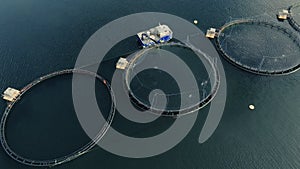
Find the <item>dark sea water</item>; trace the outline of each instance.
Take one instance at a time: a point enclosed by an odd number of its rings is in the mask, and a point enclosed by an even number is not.
[[[237,68],[228,63],[222,58],[227,80],[227,98],[225,110],[221,121],[213,136],[203,144],[198,144],[198,138],[208,112],[209,107],[200,110],[198,118],[192,130],[182,142],[166,153],[153,157],[142,159],[131,159],[114,155],[99,148],[71,162],[53,168],[70,169],[142,169],[213,169],[268,168],[272,169],[293,168],[300,168],[300,75],[300,71],[290,75],[277,77],[268,77],[251,74]],[[91,35],[101,27],[113,20],[123,16],[139,12],[163,12],[172,14],[191,21],[195,19],[199,20],[198,28],[205,32],[210,26],[219,27],[232,18],[242,18],[260,15],[266,12],[275,14],[280,10],[298,1],[295,0],[272,1],[268,0],[219,0],[133,1],[95,0],[86,1],[81,0],[0,0],[0,75],[0,92],[9,86],[21,88],[36,78],[51,72],[67,68],[72,68],[82,47]],[[7,134],[8,140],[12,148],[24,156],[33,158],[46,159],[64,155],[75,150],[89,141],[77,120],[72,106],[71,91],[71,76],[62,76],[42,83],[23,96],[22,100],[14,108],[8,121]],[[7,156],[2,148],[0,148],[0,169],[32,168],[18,163]],[[116,59],[102,64],[100,72],[103,77],[110,79]],[[147,135],[144,130],[138,128],[128,134],[139,136]],[[117,114],[114,123],[117,127],[124,125],[122,118]],[[166,128],[172,121],[167,119],[163,119],[161,128]],[[2,113],[6,106],[6,101],[0,100],[0,109]],[[256,109],[251,112],[248,108],[248,104],[255,104]],[[113,55],[121,55],[124,51],[114,51]],[[160,131],[159,127],[151,131],[145,130],[150,133]],[[134,48],[131,44],[127,43],[127,48]],[[106,108],[110,104],[105,102]]]

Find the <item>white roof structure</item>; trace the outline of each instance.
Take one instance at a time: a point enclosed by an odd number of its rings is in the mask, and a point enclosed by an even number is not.
[[[128,62],[126,58],[120,58],[117,63],[116,66],[117,70],[118,69],[124,70],[127,66],[129,62]]]
[[[155,34],[153,35],[157,35],[156,39],[157,38],[160,38],[171,34],[172,32],[170,28],[166,25],[160,25],[154,28],[150,29],[150,33]]]
[[[4,91],[4,92],[2,96],[4,100],[10,101],[11,102],[15,100],[20,94],[20,91],[16,89],[9,87]]]
[[[154,44],[158,42],[165,42],[162,39],[165,37],[169,36],[171,40],[173,33],[171,29],[166,25],[159,25],[159,26],[152,28],[148,30],[137,33],[137,35],[142,42],[142,43],[146,45],[150,45]]]
[[[211,38],[212,39],[216,37],[218,33],[217,34],[217,30],[215,28],[211,28],[207,30],[206,35],[207,38]]]
[[[289,17],[290,14],[288,10],[284,10],[280,12],[279,11],[278,18],[278,19],[285,20]]]

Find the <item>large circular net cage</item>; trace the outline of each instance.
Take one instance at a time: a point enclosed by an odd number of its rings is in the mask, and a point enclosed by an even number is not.
[[[192,46],[188,46],[180,43],[169,43],[150,48],[147,48],[133,54],[128,57],[129,63],[125,73],[125,87],[129,94],[132,103],[140,109],[164,116],[179,116],[191,113],[202,108],[210,102],[214,98],[219,86],[219,73],[215,65],[214,59]]]
[[[115,113],[115,97],[113,92],[112,92],[110,84],[106,80],[96,73],[81,69],[67,69],[48,74],[38,78],[27,85],[21,89],[19,94],[16,99],[11,102],[9,102],[2,116],[0,124],[0,141],[3,148],[8,155],[13,159],[21,163],[29,166],[42,167],[51,167],[65,163],[77,158],[87,153],[96,146],[98,142],[102,139],[108,130],[113,120]],[[67,75],[65,74],[78,75],[82,75],[91,77],[96,79],[100,83],[101,83],[106,91],[110,97],[111,102],[109,110],[108,115],[105,122],[97,132],[94,138],[84,145],[73,152],[63,156],[55,158],[49,159],[33,159],[22,155],[16,152],[9,146],[6,130],[7,126],[7,122],[10,116],[10,114],[16,104],[21,100],[23,95],[30,91],[34,87],[45,81],[53,78],[58,76]]]
[[[298,3],[289,7],[289,11],[290,15],[288,19],[289,22],[294,29],[300,32],[300,3]]]
[[[264,21],[250,20],[236,20],[224,25],[220,30],[217,39],[217,47],[221,54],[229,61],[238,67],[256,74],[269,75],[279,75],[288,74],[297,71],[300,66],[300,49],[299,38],[297,34],[287,28],[282,27],[273,23],[269,23]]]

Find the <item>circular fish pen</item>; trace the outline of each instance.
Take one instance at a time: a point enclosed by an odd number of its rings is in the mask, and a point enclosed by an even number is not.
[[[288,20],[290,24],[295,30],[300,32],[300,3],[293,5],[288,8],[290,15],[288,18]]]
[[[192,45],[173,42],[159,45],[151,48],[147,48],[133,54],[128,57],[129,63],[125,71],[125,87],[133,104],[139,108],[161,116],[177,117],[194,112],[202,108],[209,103],[213,99],[217,92],[219,87],[220,76],[213,59]]]
[[[272,23],[264,22],[266,21],[248,20],[237,20],[226,24],[220,29],[217,36],[216,45],[218,50],[229,62],[242,69],[250,72],[262,75],[281,75],[293,73],[300,68],[300,50],[299,37],[292,31]]]
[[[29,166],[50,167],[65,163],[70,161],[90,151],[102,138],[108,130],[113,120],[114,114],[115,114],[114,95],[108,82],[96,73],[85,70],[77,69],[65,69],[67,70],[58,71],[41,77],[33,81],[20,90],[20,95],[13,101],[8,103],[8,105],[5,110],[2,117],[0,125],[0,136],[1,144],[6,153],[13,159],[21,163]],[[62,157],[57,158],[48,160],[38,160],[30,159],[23,157],[15,152],[8,144],[5,131],[8,118],[11,111],[15,104],[20,100],[22,95],[23,95],[27,92],[33,87],[44,81],[57,76],[65,75],[66,74],[78,74],[87,75],[95,78],[104,84],[107,90],[109,91],[112,101],[109,113],[105,123],[101,129],[91,141],[85,145],[74,152]]]

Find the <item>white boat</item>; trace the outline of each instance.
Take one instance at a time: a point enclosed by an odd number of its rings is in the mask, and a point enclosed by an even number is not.
[[[140,41],[141,41],[143,48],[151,46],[158,44],[167,42],[173,38],[173,31],[166,25],[160,25],[159,23],[159,26],[152,28],[148,30],[137,33],[137,37],[138,36]]]

